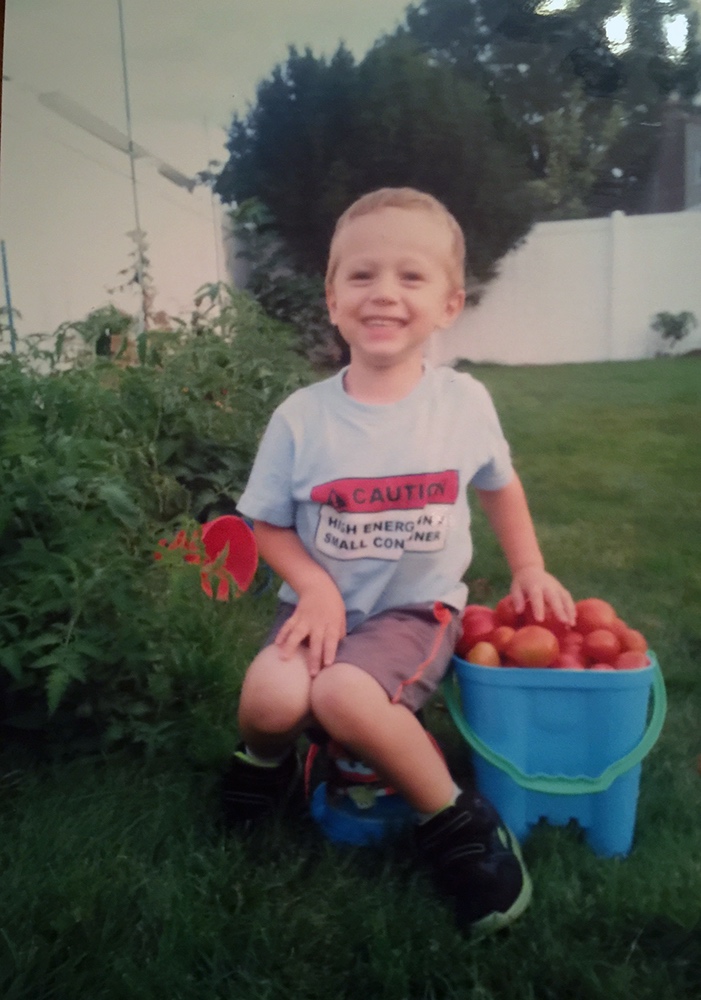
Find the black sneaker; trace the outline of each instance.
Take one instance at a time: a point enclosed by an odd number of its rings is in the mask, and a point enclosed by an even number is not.
[[[301,792],[302,767],[298,753],[294,750],[278,765],[270,767],[256,765],[246,760],[242,745],[231,759],[228,769],[222,777],[220,788],[221,804],[224,823],[229,828],[247,826],[285,807],[293,801],[297,792]]]
[[[423,859],[430,866],[436,886],[444,894],[452,899],[458,923],[477,937],[506,928],[526,910],[532,896],[532,884],[522,858],[518,843],[490,803],[478,796],[462,792],[455,804],[416,828],[417,844]]]

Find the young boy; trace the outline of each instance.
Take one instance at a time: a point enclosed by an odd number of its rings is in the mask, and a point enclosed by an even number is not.
[[[283,578],[279,608],[269,639],[245,675],[238,711],[242,744],[224,780],[223,801],[227,821],[249,823],[279,806],[300,776],[295,741],[309,725],[319,726],[398,791],[416,811],[418,851],[431,868],[438,888],[453,898],[460,923],[482,932],[506,926],[526,908],[532,888],[516,842],[491,805],[472,791],[459,789],[415,713],[431,695],[447,669],[460,628],[459,617],[468,593],[462,579],[471,559],[467,486],[473,486],[499,539],[513,575],[511,593],[520,611],[528,600],[540,620],[547,604],[562,621],[574,622],[574,605],[568,592],[546,572],[523,491],[487,390],[469,375],[425,365],[424,348],[433,330],[447,328],[464,308],[464,234],[452,215],[433,197],[408,188],[378,190],[359,199],[339,219],[331,244],[325,288],[329,315],[350,348],[350,364],[337,375],[293,393],[272,415],[238,508],[254,521],[260,556]]]

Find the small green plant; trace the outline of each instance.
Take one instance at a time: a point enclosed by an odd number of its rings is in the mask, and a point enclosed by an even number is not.
[[[687,310],[676,313],[665,311],[656,313],[651,323],[651,328],[662,336],[663,341],[668,342],[671,350],[694,329],[699,325],[694,313]]]
[[[86,343],[94,349],[96,355],[108,357],[112,354],[112,337],[126,335],[133,327],[135,318],[111,304],[92,310],[84,320],[72,322],[68,328],[77,332]]]
[[[108,289],[111,294],[117,291],[124,291],[136,286],[140,295],[140,318],[144,329],[151,328],[154,317],[153,309],[156,292],[148,249],[149,245],[146,239],[146,233],[139,229],[133,229],[126,234],[133,243],[133,248],[129,254],[130,261],[127,266],[118,272],[122,282],[114,288]]]

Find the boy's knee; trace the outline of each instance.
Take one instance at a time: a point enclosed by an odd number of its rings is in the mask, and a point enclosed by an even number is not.
[[[239,723],[246,728],[252,727],[267,734],[284,733],[295,727],[310,713],[309,691],[310,681],[305,662],[279,662],[270,646],[253,661],[244,679],[239,704]]]
[[[323,669],[313,680],[310,695],[312,712],[322,726],[333,721],[353,718],[364,711],[363,707],[369,696],[376,694],[386,698],[385,694],[375,680],[357,667],[350,664],[337,663]]]

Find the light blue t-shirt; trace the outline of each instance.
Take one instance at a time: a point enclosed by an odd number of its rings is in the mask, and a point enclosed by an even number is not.
[[[293,527],[309,553],[333,578],[343,596],[350,628],[371,615],[391,607],[428,601],[441,601],[461,611],[468,592],[461,580],[472,558],[467,485],[492,491],[507,486],[513,475],[510,453],[489,393],[473,376],[446,368],[426,367],[419,383],[406,398],[388,405],[363,404],[344,392],[343,372],[295,392],[276,409],[264,434],[245,490],[236,506],[244,516],[283,527]],[[295,592],[285,583],[278,594],[282,600],[297,603]]]

